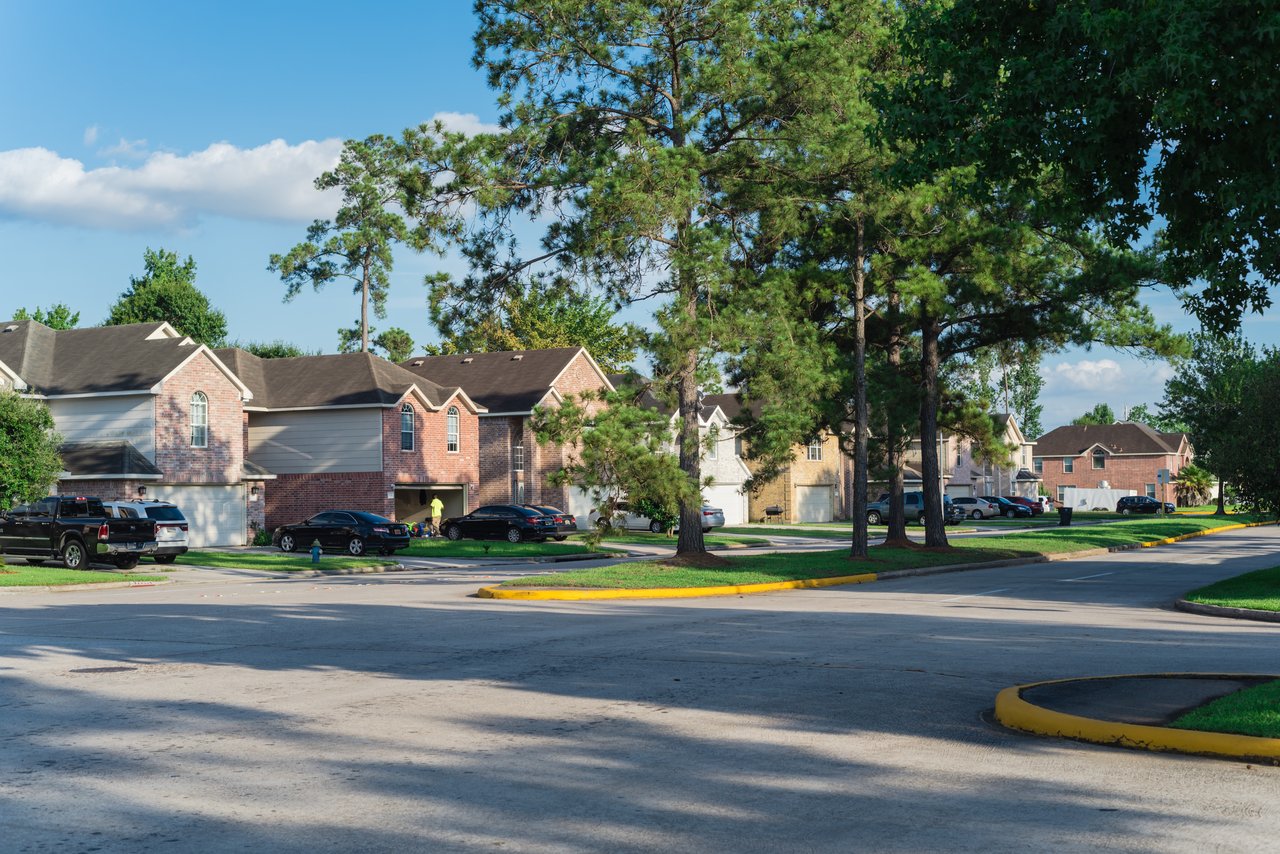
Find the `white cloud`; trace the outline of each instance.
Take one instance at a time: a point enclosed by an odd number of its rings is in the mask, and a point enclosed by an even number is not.
[[[92,125],[85,128],[83,140],[85,146],[92,146],[97,140],[100,130],[97,125]]]
[[[1060,363],[1047,372],[1046,387],[1057,389],[1074,389],[1101,392],[1115,390],[1124,380],[1124,371],[1114,359],[1104,358],[1097,360],[1084,359],[1074,363]]]
[[[468,136],[473,136],[483,133],[497,133],[503,130],[500,125],[482,122],[476,114],[469,113],[439,112],[433,116],[432,120],[441,122],[448,131],[460,132]]]
[[[147,155],[147,139],[129,140],[121,137],[115,145],[99,150],[98,155],[106,157],[123,157],[129,159],[144,159]]]

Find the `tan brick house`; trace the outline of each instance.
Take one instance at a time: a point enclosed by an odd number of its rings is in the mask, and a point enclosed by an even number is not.
[[[429,517],[431,499],[438,494],[445,506],[445,516],[462,514],[476,504],[480,486],[478,415],[484,412],[460,387],[444,388],[367,352],[264,360],[240,349],[218,350],[218,355],[254,393],[246,407],[241,440],[248,460],[277,476],[266,502],[265,516],[268,527],[299,521],[325,509],[354,508],[411,523]]]
[[[401,363],[401,367],[419,377],[443,386],[460,387],[485,410],[479,414],[480,471],[477,504],[523,503],[551,505],[575,514],[584,526],[591,510],[589,497],[582,490],[549,484],[546,478],[566,465],[568,449],[555,445],[538,445],[528,421],[536,407],[557,405],[569,397],[588,391],[613,391],[612,384],[585,348],[566,347],[537,350],[475,353],[415,357]]]
[[[242,435],[243,411],[253,392],[211,350],[176,332],[168,323],[150,323],[56,331],[29,319],[0,325],[0,372],[9,387],[47,404],[64,442],[60,450],[65,469],[56,490],[92,494],[110,500],[162,499],[178,504],[189,521],[191,545],[238,545],[246,543],[256,522],[260,524],[270,473],[245,462]]]
[[[1128,422],[1108,425],[1069,425],[1056,428],[1037,440],[1033,460],[1034,472],[1040,476],[1051,497],[1061,502],[1064,487],[1122,489],[1172,502],[1172,487],[1165,487],[1167,494],[1162,495],[1156,473],[1167,468],[1173,477],[1193,459],[1193,451],[1185,433],[1162,433],[1144,424]]]

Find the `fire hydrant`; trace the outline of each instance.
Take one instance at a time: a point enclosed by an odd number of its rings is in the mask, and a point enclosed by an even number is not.
[[[313,564],[318,564],[320,561],[321,551],[322,553],[321,545],[318,539],[315,539],[311,545],[310,551]]]

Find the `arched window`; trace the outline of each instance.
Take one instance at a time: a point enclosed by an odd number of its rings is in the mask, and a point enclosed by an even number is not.
[[[197,391],[191,397],[191,446],[203,448],[208,446],[208,400],[204,393]]]
[[[402,406],[400,416],[400,424],[401,446],[402,450],[411,451],[414,449],[415,415],[415,409],[407,403]]]
[[[1092,465],[1093,469],[1098,470],[1105,469],[1106,461],[1106,452],[1101,448],[1095,448],[1092,455]]]
[[[459,452],[459,412],[456,406],[451,406],[447,411],[447,452],[454,453]]]

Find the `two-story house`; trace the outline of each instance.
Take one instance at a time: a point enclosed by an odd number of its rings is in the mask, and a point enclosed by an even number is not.
[[[1061,502],[1065,487],[1122,489],[1169,501],[1173,500],[1171,486],[1166,495],[1160,495],[1157,473],[1166,468],[1174,478],[1193,459],[1193,451],[1185,433],[1162,433],[1144,424],[1127,422],[1107,425],[1067,425],[1056,428],[1037,439],[1033,462],[1034,471],[1041,477],[1050,495]]]
[[[946,490],[951,497],[992,496],[1019,496],[1033,498],[1038,495],[1041,479],[1033,470],[1036,442],[1026,439],[1011,413],[993,413],[991,417],[994,436],[997,442],[1009,450],[1009,460],[997,462],[975,459],[975,443],[966,437],[953,437],[949,450],[953,450],[954,463]]]
[[[461,387],[483,408],[479,415],[480,470],[478,504],[524,503],[554,506],[577,515],[581,526],[587,525],[591,504],[588,494],[579,488],[549,484],[547,476],[565,467],[572,449],[553,444],[539,445],[529,423],[535,408],[560,405],[567,398],[587,392],[611,392],[614,387],[587,350],[579,346],[538,350],[473,353],[415,357],[401,363],[401,367],[417,376],[442,386]]]
[[[209,348],[177,333],[168,323],[148,323],[56,331],[30,319],[0,325],[0,374],[11,388],[48,406],[63,442],[60,451],[65,469],[56,490],[92,494],[107,499],[162,499],[178,505],[188,519],[191,545],[244,545],[260,516],[271,473],[245,462],[242,436],[243,406],[253,393]]]
[[[369,353],[262,359],[240,349],[218,350],[218,355],[253,393],[244,410],[242,445],[248,460],[277,475],[264,507],[268,527],[299,521],[323,509],[354,507],[408,523],[428,518],[432,498],[438,495],[445,506],[445,516],[460,515],[478,503],[480,484],[478,416],[484,412],[461,388],[440,386]]]

